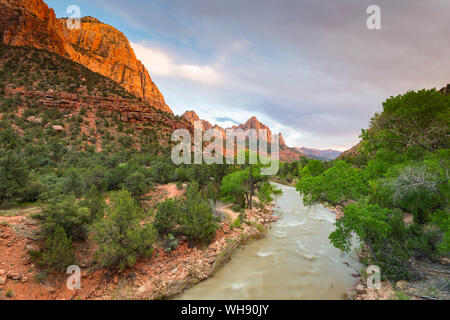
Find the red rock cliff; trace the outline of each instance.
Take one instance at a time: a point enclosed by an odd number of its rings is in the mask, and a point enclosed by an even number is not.
[[[47,6],[42,0],[0,0],[0,37],[5,44],[21,46],[28,46],[48,50],[69,58],[85,66],[91,70],[114,80],[127,90],[157,108],[165,111],[171,112],[158,88],[153,82],[147,70],[137,58],[126,37],[120,31],[88,16],[82,19],[81,28],[77,30],[69,30],[66,26],[66,19],[56,19],[54,11]]]

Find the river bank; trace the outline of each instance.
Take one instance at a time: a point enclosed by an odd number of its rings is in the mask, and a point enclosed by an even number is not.
[[[272,222],[278,220],[273,215],[273,205],[269,205],[262,209],[246,210],[246,220],[240,228],[232,227],[233,215],[230,206],[223,205],[219,208],[226,218],[220,225],[215,238],[206,248],[189,248],[187,239],[180,238],[177,249],[168,252],[161,246],[156,245],[152,256],[141,260],[133,267],[121,272],[111,269],[97,269],[94,257],[96,246],[89,241],[75,244],[75,254],[81,270],[81,289],[75,291],[67,289],[66,282],[69,275],[56,272],[46,273],[30,258],[30,253],[44,247],[44,241],[36,236],[39,229],[38,223],[30,217],[30,213],[36,213],[40,208],[26,208],[0,213],[0,299],[36,300],[83,299],[168,299],[199,282],[210,277],[225,263],[229,260],[234,250],[251,240],[263,237]],[[151,197],[157,201],[178,196],[183,192],[173,184],[156,187]]]
[[[273,223],[264,238],[244,246],[233,254],[233,259],[217,271],[214,276],[198,284],[175,298],[190,300],[215,299],[224,300],[232,299],[243,300],[264,300],[269,299],[282,300],[335,299],[345,299],[345,294],[355,283],[359,264],[354,253],[344,254],[329,244],[328,236],[332,229],[335,220],[333,214],[327,209],[322,206],[305,207],[302,203],[300,195],[294,188],[282,185],[276,185],[283,191],[283,195],[276,199],[274,210],[279,219],[276,223]]]
[[[388,280],[381,281],[381,289],[376,289],[368,288],[367,283],[367,276],[363,269],[358,275],[358,281],[347,294],[347,298],[351,300],[450,300],[450,259],[442,257],[436,261],[414,261],[413,265],[421,275],[422,279],[415,281],[398,281],[394,283]],[[336,220],[341,219],[344,215],[345,206],[330,206],[325,204],[323,205],[336,214]],[[360,262],[367,261],[370,249],[366,248],[358,251],[358,258]],[[412,224],[412,214],[404,213],[404,221],[407,225]]]

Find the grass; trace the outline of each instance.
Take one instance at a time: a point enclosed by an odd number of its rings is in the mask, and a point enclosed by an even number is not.
[[[396,291],[394,294],[395,301],[396,300],[411,300],[411,298],[406,294],[402,291]]]
[[[8,298],[12,298],[13,296],[13,291],[10,289],[6,291],[5,296]]]

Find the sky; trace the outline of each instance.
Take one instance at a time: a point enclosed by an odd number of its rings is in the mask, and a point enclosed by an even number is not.
[[[367,128],[371,117],[382,110],[382,104],[387,98],[413,90],[441,88],[450,82],[450,0],[444,0],[222,0],[44,0],[55,11],[58,17],[67,16],[66,7],[76,4],[80,7],[82,16],[93,16],[123,32],[131,43],[137,56],[144,64],[174,113],[181,114],[188,110],[195,110],[201,118],[225,127],[244,122],[253,115],[276,132],[281,132],[288,146],[303,146],[313,148],[347,150],[358,142],[361,128]],[[374,3],[380,7],[381,29],[369,30],[366,23],[369,16],[366,9]]]

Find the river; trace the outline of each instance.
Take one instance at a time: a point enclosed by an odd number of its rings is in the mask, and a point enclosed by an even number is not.
[[[275,213],[279,216],[279,220],[272,225],[265,238],[251,243],[236,251],[229,262],[220,269],[210,278],[196,285],[176,298],[197,300],[210,299],[237,300],[246,299],[250,300],[259,299],[342,299],[356,281],[352,274],[356,272],[360,267],[355,254],[344,254],[330,244],[328,237],[330,233],[334,228],[335,216],[331,211],[320,205],[309,207],[303,206],[301,197],[295,188],[281,185],[276,185],[283,190],[283,195],[276,200]]]

